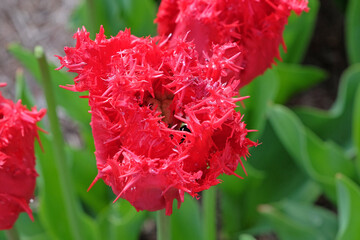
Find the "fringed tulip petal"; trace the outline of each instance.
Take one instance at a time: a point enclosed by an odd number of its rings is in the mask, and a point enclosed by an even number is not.
[[[165,208],[168,216],[172,211],[172,203],[175,198],[180,206],[186,192],[197,198],[199,192],[219,183],[218,176],[222,174],[233,174],[242,158],[248,155],[248,148],[257,144],[246,138],[247,130],[240,114],[234,110],[236,99],[232,98],[235,93],[232,88],[223,87],[222,78],[232,66],[230,60],[223,57],[221,49],[208,60],[211,65],[200,63],[193,44],[180,40],[170,49],[165,42],[156,43],[156,39],[135,37],[127,30],[107,40],[102,28],[94,41],[89,39],[89,35],[84,29],[74,34],[78,44],[73,48],[65,48],[66,57],[59,57],[62,67],[67,67],[69,71],[78,73],[73,89],[77,91],[89,91],[89,101],[92,117],[91,124],[95,143],[98,172],[96,179],[101,179],[112,188],[117,197],[126,199],[138,210],[146,210],[153,211]]]

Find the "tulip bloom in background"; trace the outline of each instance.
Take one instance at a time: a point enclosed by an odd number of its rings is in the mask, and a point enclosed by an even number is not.
[[[186,192],[196,198],[197,193],[219,183],[218,176],[223,173],[233,175],[239,163],[243,166],[240,158],[248,156],[248,148],[257,145],[246,137],[248,131],[243,123],[241,114],[234,110],[236,102],[245,98],[232,98],[236,93],[231,86],[225,87],[221,85],[221,72],[227,70],[226,66],[232,67],[231,60],[219,55],[221,51],[209,61],[225,67],[216,71],[200,63],[193,44],[179,40],[173,48],[166,48],[166,41],[156,44],[156,39],[135,37],[127,30],[107,40],[102,27],[94,42],[90,40],[88,32],[84,29],[76,33],[77,45],[73,48],[65,48],[66,57],[59,57],[62,67],[67,67],[69,71],[79,73],[75,80],[75,85],[66,87],[74,91],[89,91],[89,104],[91,108],[92,119],[91,124],[95,143],[97,164],[99,172],[95,180],[101,179],[112,188],[117,197],[126,199],[138,210],[154,211],[166,208],[166,214],[171,215],[173,199],[177,199],[179,208]]]
[[[226,50],[226,57],[234,56],[233,62],[242,69],[239,71],[228,71],[227,76],[223,78],[223,81],[228,82],[234,79],[240,80],[239,88],[249,83],[257,76],[261,74],[274,63],[274,58],[280,59],[279,50],[280,43],[285,47],[282,35],[292,9],[298,14],[307,9],[308,0],[263,0],[259,1],[249,0],[216,0],[212,1],[204,0],[163,0],[160,5],[156,21],[159,35],[166,36],[171,35],[170,45],[176,44],[177,38],[184,38],[186,35],[186,40],[193,41],[199,54],[201,59],[206,62],[213,53],[212,49],[214,44],[221,45],[229,43],[236,43]]]
[[[33,196],[37,174],[35,168],[34,143],[34,139],[38,137],[38,128],[35,124],[45,115],[46,109],[38,111],[34,108],[30,111],[23,106],[20,101],[14,103],[10,100],[4,98],[0,92],[0,184],[0,230],[10,229],[17,219],[20,212],[24,212],[28,213],[29,217],[33,219],[31,210],[28,205],[30,200]],[[0,84],[1,88],[6,84]]]

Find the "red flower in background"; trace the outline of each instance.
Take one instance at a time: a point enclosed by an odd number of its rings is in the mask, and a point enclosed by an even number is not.
[[[213,44],[217,44],[236,43],[233,47],[228,49],[225,56],[230,57],[236,53],[241,52],[234,60],[234,63],[243,69],[242,71],[230,72],[222,81],[231,81],[233,78],[242,80],[238,88],[247,84],[257,76],[261,74],[274,63],[274,58],[280,58],[279,51],[279,45],[281,44],[285,47],[282,35],[285,26],[292,9],[299,15],[303,10],[307,11],[307,0],[198,0],[162,0],[157,16],[158,30],[159,35],[163,35],[167,36],[172,33],[172,39],[170,44],[176,44],[177,38],[182,38],[187,35],[186,40],[194,42],[197,50],[203,59],[208,59],[207,55],[212,56]]]
[[[166,48],[166,42],[156,44],[154,39],[134,37],[127,30],[107,40],[102,27],[94,42],[90,38],[86,30],[79,31],[73,36],[77,39],[76,48],[65,48],[66,57],[59,57],[62,67],[67,67],[69,71],[78,73],[74,86],[64,87],[74,91],[90,91],[88,96],[92,117],[91,124],[95,143],[98,174],[95,180],[101,179],[112,188],[117,197],[127,199],[136,209],[153,211],[166,208],[166,214],[171,215],[173,199],[177,199],[179,207],[184,198],[185,191],[194,197],[199,192],[219,183],[218,176],[223,173],[233,174],[239,163],[243,165],[240,158],[248,156],[248,147],[257,145],[246,137],[248,131],[242,121],[242,116],[234,110],[235,102],[243,99],[232,98],[235,93],[232,85],[224,87],[221,83],[222,76],[226,76],[226,71],[234,68],[231,58],[225,58],[222,54],[227,46],[218,48],[208,62],[215,68],[199,62],[193,44],[178,40],[170,50]]]
[[[20,101],[14,103],[10,100],[4,98],[0,92],[0,184],[0,230],[10,229],[17,219],[20,212],[27,212],[32,220],[32,212],[28,205],[29,202],[32,197],[34,192],[37,174],[35,168],[34,143],[34,139],[38,137],[38,128],[35,124],[45,115],[45,109],[38,111],[34,108],[30,111],[23,106]],[[0,87],[6,85],[0,83]]]

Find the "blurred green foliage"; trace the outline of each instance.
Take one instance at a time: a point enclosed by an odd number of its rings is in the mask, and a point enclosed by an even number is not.
[[[138,37],[152,35],[156,35],[156,26],[153,22],[156,16],[157,8],[156,3],[152,0],[86,0],[76,8],[72,16],[71,25],[75,29],[86,25],[87,30],[94,36],[98,32],[101,25],[103,25],[107,35],[115,36],[120,30],[124,30],[126,28],[130,28],[132,33]]]
[[[282,48],[280,48],[281,52],[281,56],[284,62],[291,63],[300,63],[303,59],[306,53],[307,48],[310,42],[315,26],[318,10],[320,5],[319,0],[310,0],[308,4],[310,9],[308,13],[305,13],[300,16],[293,14],[289,17],[288,24],[285,31],[283,36],[285,41],[288,54],[284,52]]]
[[[360,1],[356,0],[349,0],[346,10],[346,17],[345,26],[346,30],[345,32],[346,40],[346,44],[348,55],[349,62],[352,64],[356,63],[360,63],[360,47],[359,43],[360,35]]]
[[[355,239],[359,238],[360,234],[360,230],[358,227],[358,223],[360,220],[360,215],[357,214],[360,208],[360,189],[359,185],[355,183],[343,175],[339,174],[335,177],[337,178],[338,200],[338,206],[339,216],[338,215],[339,222],[339,230],[336,237],[336,240]]]
[[[360,238],[359,222],[360,200],[360,67],[360,46],[358,42],[360,34],[360,4],[359,0],[337,1],[346,11],[346,26],[345,31],[349,61],[352,65],[342,74],[337,100],[328,111],[307,107],[290,108],[284,105],[295,94],[306,90],[327,79],[328,73],[317,67],[300,65],[312,37],[320,4],[318,0],[309,0],[310,12],[299,16],[291,16],[284,35],[288,51],[281,54],[283,61],[267,71],[241,90],[240,94],[252,96],[243,102],[246,108],[239,107],[249,128],[259,130],[250,134],[251,139],[258,139],[261,144],[250,151],[252,155],[246,165],[248,175],[243,181],[230,176],[222,176],[223,183],[218,188],[218,235],[223,239],[251,240],[260,235],[275,234],[280,240],[327,239],[347,240]],[[97,174],[90,123],[86,99],[78,99],[79,95],[57,87],[72,82],[72,75],[56,70],[52,63],[49,67],[58,108],[74,121],[79,128],[82,143],[82,147],[66,146],[67,164],[70,172],[77,219],[83,239],[138,239],[145,221],[154,217],[152,213],[138,212],[126,201],[120,200],[115,204],[111,204],[114,196],[105,184],[98,182],[89,192],[85,191]],[[37,197],[33,206],[35,221],[31,222],[23,213],[16,224],[22,238],[27,240],[58,239],[74,239],[64,210],[65,206],[58,191],[59,186],[56,167],[53,161],[52,135],[40,134],[45,153],[37,147],[36,152],[40,174],[37,186]],[[87,0],[73,12],[71,26],[76,27],[86,26],[91,33],[97,32],[101,23],[109,35],[115,35],[126,27],[132,27],[132,33],[138,36],[155,35],[156,27],[153,22],[158,4],[152,0]],[[187,196],[180,210],[174,210],[172,217],[172,239],[204,239],[201,229],[203,212],[198,201]],[[33,53],[13,43],[8,49],[36,79],[40,79],[38,64]],[[28,106],[34,105],[32,95],[25,86],[23,75],[19,72],[17,76],[17,95]],[[6,239],[0,231],[0,240]],[[325,203],[318,202],[325,198]]]

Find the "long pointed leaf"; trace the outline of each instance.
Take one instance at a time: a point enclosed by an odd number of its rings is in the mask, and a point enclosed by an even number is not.
[[[360,187],[353,182],[345,176],[339,173],[336,177],[337,187],[337,191],[339,211],[339,230],[337,235],[336,240],[340,240],[359,239],[360,237],[360,227],[359,229],[360,215],[359,213],[360,209]]]
[[[272,205],[262,205],[258,210],[269,219],[277,234],[280,240],[302,240],[306,239],[317,240],[323,240],[334,239],[337,227],[337,221],[335,216],[336,215],[327,210],[298,202],[289,202],[287,201]]]
[[[288,24],[285,28],[284,34],[284,38],[287,48],[287,53],[284,53],[281,47],[281,56],[284,62],[289,63],[300,63],[304,57],[306,53],[307,48],[310,42],[313,31],[315,27],[319,6],[319,0],[309,0],[309,7],[310,9],[308,13],[303,13],[300,17],[295,15],[294,13],[290,16]]]
[[[135,240],[139,239],[141,228],[146,216],[146,212],[137,212],[131,204],[125,200],[119,199],[116,203],[112,204],[110,203],[107,209],[100,214],[98,218],[101,231],[102,239],[113,240],[123,239],[130,240]]]
[[[341,172],[353,178],[355,175],[353,164],[346,156],[344,152],[337,146],[333,143],[329,142],[324,142],[309,130],[305,128],[295,114],[285,107],[276,104],[269,112],[270,119],[271,123],[286,149],[292,156],[295,161],[308,173],[310,177],[321,184],[328,195],[331,199],[335,199],[335,185],[333,178],[337,172]]]
[[[349,62],[353,64],[356,63],[360,63],[360,46],[359,42],[360,36],[360,1],[356,0],[349,0],[348,2],[345,21],[345,27],[346,44]]]
[[[357,155],[356,158],[356,163],[358,176],[360,177],[360,85],[359,85],[357,90],[356,95],[354,107],[353,124],[353,138],[355,147],[355,151]]]
[[[319,68],[311,66],[304,66],[292,64],[280,63],[278,66],[274,67],[274,71],[276,71],[278,76],[279,84],[278,83],[279,88],[275,100],[276,103],[285,103],[289,98],[295,94],[305,90],[315,85],[324,80],[327,75],[325,71]]]
[[[351,127],[345,127],[352,125],[352,122],[356,92],[357,89],[360,84],[360,64],[356,64],[348,68],[343,74],[341,78],[338,94],[336,101],[330,110],[326,111],[313,108],[305,107],[295,109],[295,113],[299,116],[304,125],[313,131],[313,132],[324,140],[330,140],[345,148],[352,148],[352,137],[353,133]]]
[[[266,118],[265,117],[268,106],[272,104],[277,92],[278,86],[278,77],[276,73],[273,69],[269,69],[262,75],[258,77],[250,84],[249,84],[240,90],[240,94],[243,96],[250,96],[250,99],[244,101],[245,109],[239,111],[244,115],[244,119],[247,124],[247,129],[254,129],[258,131],[254,133],[250,134],[250,137],[256,139],[259,137],[265,125]]]
[[[200,208],[198,202],[193,198],[188,195],[185,195],[185,199],[182,204],[180,209],[174,209],[173,213],[171,216],[171,240],[195,239],[199,239],[199,240],[203,239],[201,228],[202,224],[200,216]]]

